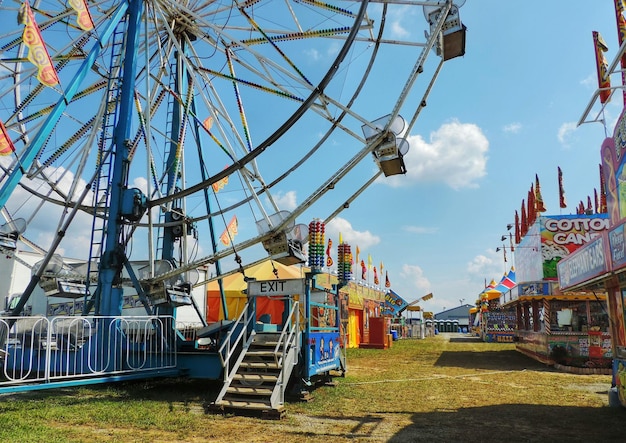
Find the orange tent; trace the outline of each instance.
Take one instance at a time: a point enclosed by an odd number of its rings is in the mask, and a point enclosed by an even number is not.
[[[225,319],[232,320],[237,318],[241,313],[247,301],[247,297],[244,292],[247,288],[247,283],[241,273],[236,273],[223,278],[222,281],[229,318],[225,318],[222,306],[218,281],[209,282],[207,290],[207,308],[206,317],[208,324]],[[288,266],[273,261],[267,260],[244,270],[246,278],[254,278],[259,281],[281,279],[302,279],[307,269],[297,266]],[[257,319],[264,314],[270,314],[272,323],[280,323],[282,318],[284,303],[280,300],[268,298],[257,298]],[[276,268],[277,275],[273,273]]]

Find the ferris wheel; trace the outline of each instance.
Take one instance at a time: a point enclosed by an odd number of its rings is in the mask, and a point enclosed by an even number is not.
[[[317,0],[254,1],[78,0],[0,1],[0,16],[10,18],[0,30],[0,223],[11,227],[13,220],[24,220],[18,236],[50,257],[77,244],[87,266],[84,277],[87,291],[110,291],[127,260],[142,259],[151,264],[138,280],[158,283],[186,275],[201,265],[215,265],[232,255],[239,265],[254,260],[255,249],[290,264],[304,260],[305,227],[297,218],[334,217],[379,176],[406,173],[402,157],[409,148],[405,138],[414,125],[444,61],[464,53],[465,30],[453,1],[322,2]],[[286,211],[279,201],[298,184],[300,203]],[[342,180],[351,173],[360,178],[361,186],[351,190]],[[324,200],[323,214],[314,212]]]

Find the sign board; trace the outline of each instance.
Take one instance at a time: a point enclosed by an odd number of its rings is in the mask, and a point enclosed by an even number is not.
[[[252,281],[248,282],[248,288],[247,292],[248,296],[270,296],[300,294],[304,294],[304,279],[290,279],[284,280],[274,279],[276,280]]]

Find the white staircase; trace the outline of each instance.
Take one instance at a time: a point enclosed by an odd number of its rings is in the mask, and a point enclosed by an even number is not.
[[[281,332],[265,332],[261,329],[252,331],[246,339],[246,327],[241,328],[241,339],[235,339],[235,342],[242,342],[241,353],[231,352],[232,365],[229,359],[225,359],[225,375],[224,386],[210,407],[214,410],[244,414],[261,414],[269,418],[279,418],[283,416],[285,394],[293,369],[297,365],[300,347],[299,315],[293,315],[298,313],[297,303],[295,303],[289,318],[295,318],[296,322],[288,322]],[[229,343],[234,342],[231,338]]]

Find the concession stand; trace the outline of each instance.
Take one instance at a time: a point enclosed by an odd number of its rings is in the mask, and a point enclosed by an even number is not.
[[[605,139],[601,148],[601,155],[603,178],[606,184],[606,203],[609,216],[609,228],[598,237],[558,264],[558,278],[560,289],[567,291],[586,291],[595,294],[606,294],[609,325],[612,346],[605,355],[613,357],[612,366],[613,384],[610,397],[611,404],[618,403],[626,407],[626,329],[624,320],[626,303],[626,171],[625,167],[626,141],[626,110],[623,110],[612,136]],[[602,322],[600,332],[604,333],[606,324]],[[604,350],[604,336],[602,345]]]
[[[595,291],[559,286],[556,267],[571,259],[581,247],[597,245],[601,241],[608,225],[608,215],[604,213],[583,213],[585,214],[539,216],[528,229],[516,248],[517,285],[502,306],[514,310],[516,319],[514,340],[518,351],[544,363],[571,368],[573,372],[586,373],[606,372],[611,364],[611,338],[606,303],[606,294],[603,290]]]

